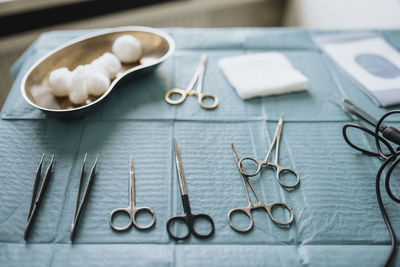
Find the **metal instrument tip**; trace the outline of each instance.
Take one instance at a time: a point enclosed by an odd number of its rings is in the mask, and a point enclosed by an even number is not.
[[[72,223],[70,234],[70,240],[72,241],[74,237],[75,227],[75,223]]]
[[[131,154],[131,160],[130,171],[132,175],[134,173],[134,170],[133,157]]]

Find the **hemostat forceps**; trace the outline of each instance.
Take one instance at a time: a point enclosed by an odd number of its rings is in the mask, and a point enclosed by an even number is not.
[[[248,207],[240,208],[235,208],[229,211],[228,216],[228,220],[229,224],[235,231],[242,232],[247,232],[252,229],[254,224],[253,219],[252,210],[262,208],[267,212],[271,220],[276,224],[281,226],[285,226],[289,225],[293,222],[294,218],[294,213],[290,206],[284,203],[280,202],[273,203],[267,204],[263,203],[254,188],[249,178],[241,173],[240,173],[243,184],[245,191],[248,203]],[[235,213],[244,213],[249,219],[249,225],[246,229],[241,229],[234,225],[232,221],[232,215]],[[272,213],[272,209],[279,206],[286,209],[290,215],[290,219],[285,222],[280,221],[275,218]],[[249,185],[253,193],[257,200],[257,204],[253,204],[249,195],[249,191],[247,185]],[[237,154],[233,144],[232,143],[232,148],[234,157],[240,172],[239,158]]]
[[[165,96],[165,100],[170,104],[176,105],[181,103],[185,100],[188,95],[197,95],[199,104],[202,108],[207,109],[213,109],[217,107],[219,102],[218,97],[214,95],[210,94],[203,94],[202,92],[203,80],[206,66],[207,56],[203,54],[200,62],[190,83],[186,89],[174,88],[168,91]],[[209,106],[204,104],[203,102],[205,98],[209,98],[214,102]],[[175,100],[170,97],[175,94],[176,94],[181,96]],[[192,91],[195,85],[197,81],[197,87],[195,91]]]
[[[241,158],[238,164],[239,169],[242,174],[246,176],[251,177],[257,175],[261,170],[262,166],[272,167],[276,169],[276,177],[280,185],[285,188],[293,188],[297,186],[300,182],[300,178],[297,172],[291,169],[281,167],[278,162],[279,158],[280,138],[282,133],[283,123],[283,114],[278,123],[275,134],[268,151],[265,160],[261,161],[251,157],[247,157]],[[284,183],[281,179],[281,173],[289,173],[296,177],[296,182],[292,185],[288,185]],[[273,150],[275,146],[275,157],[274,162],[268,160]]]

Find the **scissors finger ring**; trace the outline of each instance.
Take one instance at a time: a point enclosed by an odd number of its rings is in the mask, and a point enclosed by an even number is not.
[[[134,210],[134,213],[132,217],[133,223],[137,229],[144,230],[151,228],[155,223],[156,219],[154,211],[151,208],[147,207],[139,207]],[[143,212],[150,213],[152,217],[152,221],[149,224],[145,225],[139,225],[141,224],[137,223],[136,218],[139,213],[145,213]]]
[[[169,103],[170,104],[179,104],[183,102],[186,98],[187,96],[187,92],[184,90],[177,88],[173,88],[166,93],[165,97],[165,101]],[[171,99],[172,95],[179,95],[181,96],[177,99]]]
[[[253,219],[251,212],[251,208],[235,208],[231,210],[230,210],[227,216],[228,216],[228,221],[231,228],[238,232],[242,232],[242,233],[250,231],[252,229],[254,224]],[[245,214],[245,216],[247,216],[249,220],[249,225],[244,229],[242,229],[234,225],[232,218],[233,214],[235,214],[236,212],[236,214],[241,213]]]
[[[278,165],[277,166],[277,179],[279,184],[283,187],[287,189],[293,188],[297,187],[300,182],[300,177],[297,172],[291,169],[287,168],[283,168]],[[296,180],[295,180],[294,184],[289,185],[283,182],[282,179],[281,175],[282,173],[286,173],[290,175],[291,176],[295,177]]]
[[[132,221],[132,216],[130,211],[129,208],[118,208],[120,209],[116,209],[111,212],[109,221],[111,228],[117,231],[124,231],[131,227]],[[126,225],[121,227],[114,225],[113,221],[115,216],[118,214],[126,214],[129,216],[129,220],[127,224]]]
[[[200,106],[205,109],[213,109],[217,107],[219,103],[219,101],[218,97],[210,94],[203,94],[199,93],[198,96],[198,101]],[[204,102],[205,99],[210,99],[212,100],[212,104],[210,105],[205,105]]]

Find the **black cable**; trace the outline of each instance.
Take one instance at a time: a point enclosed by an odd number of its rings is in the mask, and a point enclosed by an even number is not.
[[[387,113],[381,117],[375,127],[375,132],[372,131],[360,125],[356,124],[347,124],[343,126],[342,133],[344,138],[347,144],[353,148],[367,155],[372,156],[379,157],[384,160],[383,164],[379,169],[376,176],[376,194],[378,203],[381,213],[390,235],[391,241],[391,249],[389,254],[383,266],[389,266],[394,256],[397,242],[393,229],[383,204],[380,188],[380,183],[383,170],[391,163],[386,175],[385,182],[385,188],[390,198],[395,202],[400,203],[400,199],[393,195],[392,191],[390,187],[390,178],[392,173],[394,169],[400,162],[400,157],[398,158],[400,154],[400,150],[395,151],[388,141],[387,141],[379,135],[380,128],[384,119],[391,115],[400,113],[400,110],[396,110]],[[378,153],[366,150],[355,145],[351,142],[347,135],[347,130],[350,128],[355,128],[360,130],[374,137]],[[385,145],[388,149],[390,153],[388,154],[383,153],[381,143]]]
[[[395,235],[389,219],[388,217],[385,209],[383,203],[380,190],[380,185],[381,175],[386,166],[395,158],[396,158],[399,153],[400,155],[400,152],[396,152],[396,153],[384,161],[384,162],[378,171],[376,178],[376,192],[378,204],[383,218],[389,232],[391,240],[391,250],[383,266],[385,267],[389,266],[390,263],[394,256],[396,245],[397,244]],[[390,180],[386,179],[385,184],[386,188],[390,187],[389,186],[388,181]],[[394,164],[391,166],[395,166]]]

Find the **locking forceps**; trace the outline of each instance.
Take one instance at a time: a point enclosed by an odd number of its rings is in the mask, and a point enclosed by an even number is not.
[[[219,100],[217,96],[210,94],[203,94],[202,91],[203,81],[206,65],[207,59],[207,55],[203,54],[200,62],[190,83],[186,89],[174,88],[170,90],[166,93],[165,98],[166,102],[173,105],[180,104],[185,100],[188,95],[197,95],[199,105],[204,109],[213,109],[218,106]],[[202,102],[207,98],[212,99],[212,105],[206,105]],[[175,100],[170,97],[175,94],[180,95],[180,97]],[[197,81],[197,87],[195,91],[192,91],[195,85]]]
[[[251,177],[257,175],[261,170],[264,165],[270,167],[275,168],[276,172],[276,176],[277,180],[282,187],[287,188],[295,188],[300,182],[300,177],[297,172],[292,169],[280,166],[278,162],[279,158],[280,140],[282,132],[283,124],[283,115],[281,115],[272,141],[270,147],[264,160],[262,161],[256,159],[251,157],[245,157],[239,160],[238,166],[241,173],[246,176]],[[290,185],[284,183],[281,179],[281,173],[286,173],[290,174],[296,178],[295,184]],[[271,154],[275,147],[275,158],[273,162],[268,160]]]
[[[232,148],[234,157],[237,165],[239,169],[241,177],[245,191],[248,203],[248,206],[243,208],[235,208],[229,211],[227,217],[228,215],[228,222],[232,229],[239,232],[247,232],[252,229],[254,224],[253,219],[252,211],[259,208],[263,208],[268,214],[271,220],[276,224],[282,226],[287,226],[291,224],[294,220],[294,213],[290,206],[286,204],[281,202],[277,202],[268,204],[263,203],[255,190],[255,189],[250,180],[247,176],[243,175],[240,169],[239,164],[239,158],[235,149],[234,145],[232,143]],[[240,227],[235,226],[232,220],[232,215],[235,213],[244,213],[249,219],[249,224],[247,228],[243,229],[239,228]],[[286,221],[281,221],[275,218],[272,213],[272,209],[275,207],[281,207],[285,209],[289,212],[290,216],[289,220],[285,222]],[[257,202],[255,205],[251,200],[247,184],[249,185],[253,193],[257,200]]]

